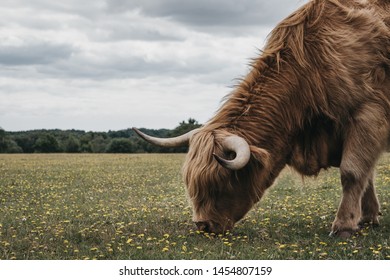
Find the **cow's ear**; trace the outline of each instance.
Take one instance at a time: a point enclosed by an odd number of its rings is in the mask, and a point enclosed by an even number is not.
[[[259,162],[262,166],[267,168],[269,166],[270,162],[270,155],[268,151],[264,149],[251,145],[250,148],[251,153],[253,158]]]

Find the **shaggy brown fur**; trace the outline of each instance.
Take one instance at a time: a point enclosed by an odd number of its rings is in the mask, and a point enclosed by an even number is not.
[[[304,175],[316,175],[322,169],[331,166],[340,167],[343,195],[336,218],[332,226],[332,232],[347,232],[356,230],[359,221],[378,223],[379,205],[373,184],[374,166],[380,154],[389,146],[390,78],[390,1],[380,0],[313,0],[281,22],[272,32],[261,56],[253,61],[251,71],[227,98],[218,112],[190,141],[190,148],[183,170],[189,198],[194,207],[194,218],[200,229],[218,232],[231,228],[260,198],[286,164],[291,166]],[[220,144],[225,137],[232,134],[243,137],[250,145],[252,158],[246,167],[238,171],[224,169],[213,157],[213,153],[226,157],[232,156]]]

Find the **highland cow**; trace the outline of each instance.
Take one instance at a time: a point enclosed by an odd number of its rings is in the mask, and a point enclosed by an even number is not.
[[[260,199],[287,164],[305,176],[317,175],[321,170],[332,166],[340,169],[343,195],[334,221],[331,227],[331,234],[346,237],[358,230],[360,223],[378,224],[380,208],[373,182],[375,164],[380,156],[390,145],[390,0],[312,0],[281,22],[271,33],[260,56],[253,60],[250,71],[226,99],[216,114],[202,127],[186,134],[172,139],[160,139],[146,135],[135,129],[138,134],[148,141],[157,145],[168,146],[190,145],[183,170],[187,192],[193,208],[193,218],[199,230],[218,233],[231,229]]]

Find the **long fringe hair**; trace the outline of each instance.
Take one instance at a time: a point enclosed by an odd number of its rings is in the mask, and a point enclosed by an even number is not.
[[[215,204],[216,200],[222,192],[234,192],[238,190],[249,193],[250,200],[247,205],[251,205],[260,200],[266,190],[259,185],[263,173],[268,173],[269,161],[268,154],[263,149],[251,146],[252,158],[248,165],[244,169],[237,171],[233,171],[225,169],[214,159],[213,154],[214,153],[228,157],[221,144],[223,139],[232,134],[223,130],[211,130],[205,128],[193,136],[190,143],[191,148],[188,153],[183,168],[184,179],[187,187],[187,194],[196,212],[202,216],[206,216],[215,221],[219,220],[221,216]],[[261,168],[263,172],[257,172]]]

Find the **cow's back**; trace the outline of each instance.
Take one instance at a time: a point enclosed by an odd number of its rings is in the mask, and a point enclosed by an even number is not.
[[[390,6],[389,1],[379,0],[364,1],[350,0],[333,0],[329,1],[314,1],[314,5],[319,3],[323,5],[321,10],[311,14],[309,9],[305,28],[304,42],[305,54],[308,60],[308,66],[302,87],[302,91],[309,89],[308,95],[312,95],[321,106],[321,111],[341,121],[350,118],[350,114],[358,108],[362,103],[374,101],[385,106],[385,110],[390,112]],[[317,86],[309,86],[310,82],[315,82]]]

